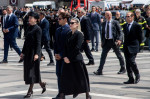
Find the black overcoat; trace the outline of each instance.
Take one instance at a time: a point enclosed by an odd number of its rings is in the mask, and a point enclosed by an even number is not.
[[[27,36],[26,36],[22,52],[24,55],[24,78],[25,84],[32,84],[41,82],[40,69],[40,59],[39,59],[35,61],[34,60],[34,55],[37,54],[38,54],[39,58],[40,57],[41,49],[41,39],[42,33],[41,28],[37,25],[32,25],[34,26],[30,26],[27,30]]]
[[[81,32],[77,31],[73,34],[71,33],[73,32],[69,32],[67,36],[64,52],[64,57],[68,57],[70,61],[70,63],[68,63],[70,64],[64,63],[62,71],[61,82],[61,86],[60,93],[64,93],[66,95],[76,94],[88,92],[90,91],[89,83],[89,79],[87,70],[84,61],[83,63],[83,58],[81,53],[80,50],[82,44],[84,40],[83,34]]]

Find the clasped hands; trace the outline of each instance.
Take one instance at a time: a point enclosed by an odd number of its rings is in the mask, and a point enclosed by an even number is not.
[[[7,29],[3,29],[4,34],[5,33],[8,33],[10,31]]]

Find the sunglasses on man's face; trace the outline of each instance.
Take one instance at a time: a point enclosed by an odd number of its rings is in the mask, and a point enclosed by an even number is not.
[[[71,22],[68,24],[72,25],[77,22]]]
[[[58,18],[58,20],[64,19],[62,18]]]
[[[82,12],[78,12],[76,13],[80,13]]]
[[[126,16],[126,18],[132,17],[130,16]]]

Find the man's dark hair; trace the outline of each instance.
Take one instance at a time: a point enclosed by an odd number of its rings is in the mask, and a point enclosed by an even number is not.
[[[61,16],[64,20],[66,17],[67,21],[68,21],[70,17],[70,15],[68,13],[62,12],[58,15]]]
[[[45,12],[43,11],[39,12],[40,15],[46,16]]]
[[[28,13],[28,16],[34,17],[35,19],[39,19],[39,17],[38,13],[34,12],[33,13],[32,11]]]

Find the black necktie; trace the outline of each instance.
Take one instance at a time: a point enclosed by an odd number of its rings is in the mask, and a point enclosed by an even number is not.
[[[128,35],[130,31],[129,28],[130,24],[127,24],[127,29]]]
[[[106,38],[109,39],[109,20],[107,23],[107,31]]]

